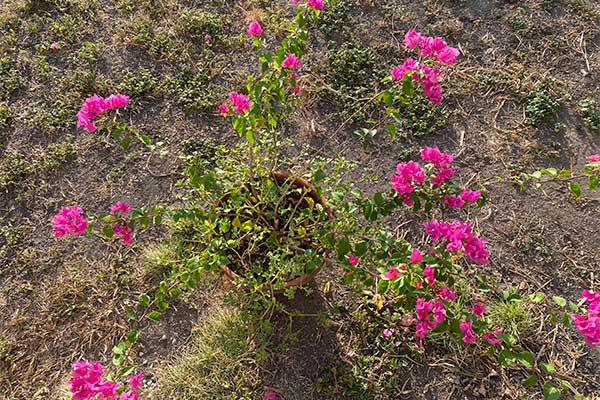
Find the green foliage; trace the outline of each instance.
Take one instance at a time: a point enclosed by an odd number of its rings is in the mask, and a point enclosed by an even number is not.
[[[162,89],[157,75],[155,69],[147,69],[141,66],[136,71],[126,70],[123,77],[122,82],[119,87],[119,92],[126,94],[135,99],[142,99],[148,97],[153,97],[160,93],[161,89]]]
[[[361,123],[367,121],[375,112],[377,105],[373,98],[377,90],[379,82],[384,72],[378,69],[380,64],[379,56],[373,47],[364,47],[357,41],[348,41],[339,46],[333,42],[329,43],[330,47],[324,59],[327,65],[324,69],[327,86],[320,94],[323,100],[329,102],[333,101],[341,105],[342,110],[339,114],[340,118],[344,120],[348,119],[353,123]]]
[[[9,100],[13,93],[19,88],[21,84],[20,79],[20,74],[17,68],[17,61],[10,56],[6,55],[0,58],[0,100]]]
[[[600,131],[600,109],[597,105],[596,100],[592,99],[583,99],[578,103],[580,108],[581,113],[587,126],[591,129],[595,131]]]
[[[230,400],[247,400],[256,398],[254,391],[262,384],[258,374],[258,369],[255,361],[256,354],[253,348],[248,345],[246,326],[240,314],[234,311],[222,310],[211,310],[198,328],[193,330],[194,334],[190,344],[186,349],[183,355],[175,359],[167,366],[158,370],[155,393],[159,398],[189,400],[203,398]]]
[[[198,63],[195,68],[190,68],[186,67],[172,80],[170,92],[176,97],[177,104],[181,106],[186,113],[207,111],[214,109],[216,96],[210,83],[210,78],[207,64],[202,63]]]
[[[447,125],[449,114],[448,110],[432,103],[424,96],[416,93],[408,102],[398,104],[396,108],[391,111],[391,115],[394,121],[393,137],[397,135],[402,138],[413,136],[418,137],[436,134]]]
[[[526,123],[530,125],[537,126],[542,122],[548,119],[560,110],[560,102],[556,100],[544,89],[536,89],[525,99],[526,105],[525,113],[526,119]]]
[[[210,35],[213,39],[220,39],[224,30],[224,26],[231,24],[231,20],[224,15],[207,12],[194,8],[184,8],[178,22],[180,30],[188,35],[193,39],[204,43],[206,35]]]
[[[30,164],[21,153],[10,149],[7,149],[4,154],[2,160],[0,160],[0,192],[4,192],[8,189],[19,185],[25,178],[30,168]]]
[[[59,169],[62,165],[77,158],[77,151],[74,145],[69,141],[64,142],[56,144],[49,145],[48,152],[43,162],[43,168],[47,170],[55,170]]]
[[[488,317],[493,321],[495,325],[503,327],[506,334],[521,338],[526,338],[532,334],[535,327],[535,320],[526,301],[521,296],[514,292],[513,293],[503,292],[502,299],[490,304]]]

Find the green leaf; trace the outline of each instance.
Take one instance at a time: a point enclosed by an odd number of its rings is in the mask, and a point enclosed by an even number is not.
[[[253,132],[252,129],[248,129],[246,132],[246,138],[248,142],[248,143],[253,144],[257,143]]]
[[[109,239],[113,237],[114,233],[112,226],[108,225],[105,225],[102,230],[104,236]]]
[[[579,183],[575,182],[570,182],[569,185],[571,191],[577,200],[580,197],[581,193],[581,188]]]
[[[343,236],[338,242],[336,248],[338,256],[338,259],[342,260],[346,254],[347,254],[352,250],[351,247],[350,243],[347,237]]]
[[[144,216],[140,218],[140,224],[142,228],[147,229],[151,222],[151,220],[148,216]]]
[[[397,128],[394,124],[390,123],[389,122],[386,126],[389,132],[391,139],[394,139],[397,133]]]
[[[499,352],[498,357],[498,361],[501,365],[506,366],[513,364],[515,360],[515,356],[511,351],[507,349],[504,349]]]
[[[128,332],[127,337],[127,341],[131,344],[135,343],[137,340],[140,334],[140,331],[138,330],[132,330]]]
[[[146,294],[142,294],[139,298],[139,303],[142,307],[146,307],[149,305],[150,301],[150,297]]]
[[[121,141],[121,146],[125,151],[128,150],[129,147],[131,143],[131,137],[127,135]]]
[[[556,168],[544,168],[540,170],[543,173],[547,174],[551,176],[557,176],[558,171],[557,170]]]
[[[528,351],[523,351],[519,353],[518,353],[517,357],[516,357],[519,362],[523,365],[528,368],[533,368],[535,362],[533,353],[532,353]]]
[[[552,296],[552,300],[558,305],[561,307],[566,307],[567,303],[567,301],[565,298],[558,296]]]
[[[113,354],[119,355],[123,355],[125,352],[128,346],[123,342],[121,342],[114,346],[112,350]]]
[[[537,385],[538,383],[538,378],[535,374],[531,374],[528,378],[522,381],[522,384],[527,387],[532,387]]]
[[[549,382],[545,382],[543,388],[543,390],[544,400],[556,400],[560,399],[561,393],[559,389],[555,387]]]
[[[414,86],[411,74],[405,74],[402,80],[402,94],[407,98],[409,98],[413,96],[414,92]]]
[[[314,173],[313,179],[313,183],[317,183],[323,181],[327,176],[327,174],[323,171],[320,169]]]
[[[390,281],[389,280],[381,279],[378,282],[377,288],[377,292],[381,294],[382,294],[386,293],[390,285]]]
[[[159,321],[161,317],[161,313],[158,311],[151,311],[147,316],[147,318],[153,321]]]
[[[540,364],[540,368],[543,374],[546,375],[550,375],[554,373],[555,371],[555,369],[553,365],[548,363],[542,362]]]
[[[571,176],[571,172],[570,170],[562,169],[558,174],[559,177],[567,177]]]
[[[598,175],[593,175],[589,177],[588,182],[588,186],[590,191],[593,192],[598,188],[599,184],[599,180],[600,180]]]
[[[542,175],[542,172],[538,170],[539,171],[535,171],[529,175],[537,179],[540,179]]]
[[[529,297],[530,300],[535,303],[539,303],[543,301],[545,298],[545,294],[541,292],[535,292],[537,293],[530,294]]]
[[[143,143],[147,146],[150,146],[151,144],[151,138],[147,135],[141,135],[141,139]]]

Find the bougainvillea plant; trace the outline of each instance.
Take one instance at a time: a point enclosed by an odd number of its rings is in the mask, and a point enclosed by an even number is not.
[[[72,400],[138,400],[143,378],[143,374],[139,372],[128,377],[127,381],[129,388],[115,380],[104,376],[104,368],[101,363],[94,361],[79,360],[72,363],[71,376],[68,385],[72,394]]]
[[[415,94],[415,88],[420,87],[423,93],[433,104],[440,105],[443,99],[441,82],[445,75],[443,67],[455,63],[460,51],[450,46],[440,37],[430,37],[411,29],[406,32],[403,42],[406,48],[417,52],[417,59],[410,57],[390,71],[390,75],[383,79],[383,83],[394,83],[389,89],[383,91],[378,97],[386,104],[386,114],[395,121],[400,121],[402,117],[399,105],[410,103]],[[387,127],[392,138],[396,135],[397,129],[396,125],[391,121]]]

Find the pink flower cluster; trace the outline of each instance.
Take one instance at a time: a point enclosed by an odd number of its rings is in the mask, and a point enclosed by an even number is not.
[[[235,92],[231,92],[228,97],[228,100],[233,104],[235,112],[239,114],[243,113],[250,108],[254,104],[249,100],[249,96],[243,95],[239,93]],[[223,116],[227,115],[229,111],[229,107],[226,103],[220,104],[220,111]]]
[[[407,205],[411,206],[413,202],[410,195],[416,188],[416,184],[422,183],[426,180],[425,172],[417,162],[411,161],[403,163],[399,163],[396,168],[396,174],[391,177],[392,186],[396,191],[400,199]],[[436,175],[429,180],[433,185],[440,186],[455,173],[455,169],[450,166],[454,158],[451,154],[441,152],[438,147],[427,147],[422,149],[420,155],[422,160],[430,162],[435,168]],[[455,208],[462,207],[466,201],[473,202],[477,200],[481,195],[480,191],[473,191],[464,189],[462,194],[456,197],[448,196],[444,203]]]
[[[595,292],[587,290],[583,290],[581,294],[585,299],[588,304],[588,309],[587,316],[580,314],[572,314],[571,317],[577,329],[585,338],[586,343],[591,347],[593,347],[600,342],[600,292]]]
[[[401,80],[406,74],[410,73],[411,78],[422,85],[424,94],[428,97],[430,101],[436,104],[440,104],[443,98],[441,89],[440,80],[445,74],[437,66],[431,67],[412,58],[408,58],[401,64],[391,70],[391,75],[394,80]],[[410,49],[420,46],[420,57],[424,57],[429,56],[444,64],[454,64],[459,52],[456,48],[451,47],[440,37],[432,37],[424,36],[412,28],[405,34],[404,43]]]
[[[438,186],[454,175],[455,169],[449,166],[453,162],[454,158],[451,154],[441,152],[438,147],[425,147],[420,154],[422,160],[431,162],[438,170],[436,176],[431,179],[431,183]]]
[[[477,338],[477,334],[473,331],[473,320],[469,320],[462,318],[459,323],[459,327],[463,335],[462,339],[464,343],[469,344],[474,343]],[[495,345],[500,343],[503,340],[497,336],[503,332],[503,328],[493,328],[493,330],[489,332],[483,333],[483,339],[487,341],[491,345]]]
[[[257,21],[251,21],[247,29],[247,33],[249,37],[256,37],[260,36],[263,32],[263,30],[259,22]]]
[[[292,68],[292,69],[301,67],[301,63],[299,59],[296,55],[292,53],[288,53],[286,57],[280,65],[284,68]]]
[[[310,7],[314,8],[316,10],[320,10],[324,8],[324,0],[307,0],[307,6]]]
[[[600,162],[600,154],[595,154],[587,157],[587,160],[589,163]]]
[[[122,391],[121,385],[117,382],[103,379],[102,376],[104,372],[102,365],[97,362],[91,362],[83,360],[73,362],[71,373],[71,378],[69,382],[69,386],[72,394],[72,400],[84,400],[91,399],[98,400],[110,398],[114,400],[138,400],[139,396],[138,390],[141,386],[143,376],[141,372],[135,375],[129,377],[130,390]]]
[[[417,298],[415,308],[418,322],[416,324],[416,328],[415,335],[423,341],[430,329],[435,329],[435,327],[446,320],[446,310],[443,304],[440,300],[425,300],[421,297]]]
[[[450,251],[463,251],[466,256],[474,262],[481,264],[487,264],[489,261],[489,253],[486,248],[484,240],[473,234],[470,222],[460,221],[456,220],[451,223],[447,223],[433,219],[425,224],[426,233],[430,236],[433,241],[443,240],[448,241],[446,249]]]
[[[85,100],[83,105],[77,114],[78,120],[77,128],[82,127],[89,132],[93,132],[97,129],[96,125],[91,121],[102,113],[108,110],[123,107],[129,103],[130,99],[128,96],[120,94],[114,94],[106,98],[96,95],[91,96]]]
[[[415,184],[425,182],[425,174],[419,163],[412,161],[402,163],[399,163],[396,168],[396,174],[391,177],[392,186],[396,191],[399,197],[405,204],[410,206],[414,203],[410,195],[415,189]]]
[[[117,223],[113,225],[113,231],[115,235],[120,236],[123,244],[128,245],[132,243],[133,235],[132,229],[127,223],[123,222],[124,223]],[[110,215],[117,216],[122,219],[124,218],[125,214],[129,213],[132,207],[127,203],[122,202],[118,201],[110,209]]]
[[[440,62],[444,64],[454,64],[457,57],[460,53],[458,49],[448,46],[446,42],[440,37],[431,37],[425,36],[413,29],[409,29],[405,35],[403,43],[409,48],[420,47],[420,57],[430,56],[435,58]]]
[[[478,190],[473,191],[465,188],[463,189],[463,193],[458,196],[445,196],[444,202],[448,207],[453,208],[461,208],[466,202],[473,203],[481,197],[481,192]]]
[[[430,67],[422,63],[420,64],[415,60],[411,58],[407,58],[404,63],[399,65],[391,70],[391,75],[394,80],[402,80],[407,73],[411,73],[411,78],[422,85],[424,94],[428,97],[431,102],[439,105],[443,99],[440,80],[446,74],[436,66]]]
[[[52,218],[54,237],[62,237],[69,234],[75,236],[79,235],[86,230],[89,222],[83,215],[83,210],[79,207],[73,204],[72,206],[62,207],[57,215]]]

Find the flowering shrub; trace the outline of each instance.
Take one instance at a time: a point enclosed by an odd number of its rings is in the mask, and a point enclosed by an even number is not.
[[[441,81],[446,74],[437,64],[445,65],[454,64],[459,53],[458,49],[451,47],[440,37],[431,37],[425,36],[413,29],[411,29],[405,33],[404,44],[408,49],[419,49],[419,58],[415,59],[410,57],[390,71],[390,76],[385,78],[383,82],[398,81],[402,84],[398,89],[395,85],[381,93],[379,97],[386,105],[386,114],[399,122],[402,118],[401,112],[397,105],[398,103],[407,104],[415,94],[415,84],[421,85],[423,93],[432,103],[439,105],[443,99]],[[396,126],[391,123],[386,126],[393,138],[397,131]]]
[[[593,347],[600,342],[600,293],[587,290],[582,291],[582,296],[588,305],[587,316],[582,314],[572,314],[572,319],[577,329],[585,338],[586,343],[591,347]]]
[[[59,238],[68,235],[76,236],[82,233],[90,233],[96,228],[101,232],[103,237],[110,240],[115,235],[121,238],[122,243],[126,245],[131,245],[133,238],[133,233],[136,225],[143,229],[148,228],[151,223],[160,224],[162,220],[162,216],[165,210],[162,206],[153,206],[148,209],[144,207],[132,211],[130,204],[119,201],[112,205],[108,215],[101,215],[94,218],[86,219],[83,215],[83,209],[75,205],[61,208],[60,213],[53,217],[52,222],[55,237]]]
[[[83,105],[77,114],[78,120],[77,127],[81,127],[90,132],[96,131],[97,127],[92,121],[94,119],[99,115],[108,110],[119,108],[123,107],[129,103],[130,99],[129,97],[121,94],[115,94],[105,98],[95,95],[85,100]]]
[[[129,376],[128,381],[129,389],[118,382],[108,379],[103,378],[104,370],[103,366],[98,362],[91,362],[83,360],[73,362],[71,373],[71,378],[68,384],[72,394],[72,400],[138,400],[143,378],[141,371],[134,375]]]

